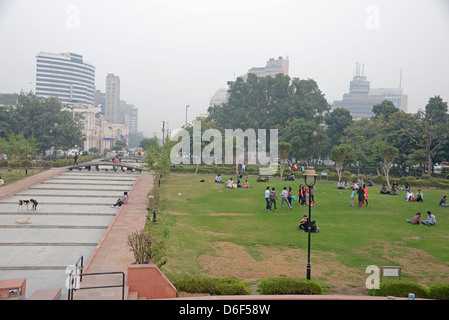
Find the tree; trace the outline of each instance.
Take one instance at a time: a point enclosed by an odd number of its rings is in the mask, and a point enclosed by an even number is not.
[[[121,140],[115,140],[114,145],[112,148],[112,150],[119,151],[123,150],[127,146],[125,142]]]
[[[258,77],[254,74],[249,74],[246,80],[240,77],[235,81],[229,83],[229,97],[226,103],[209,107],[209,119],[218,130],[239,128],[245,130],[249,128],[254,129],[264,129],[280,127],[284,127],[287,122],[296,118],[312,121],[317,125],[322,124],[324,120],[324,114],[330,110],[330,106],[315,81],[311,79],[303,80],[296,78],[292,79],[280,73],[274,77]]]
[[[72,136],[69,140],[75,141],[74,135],[81,135],[81,131],[77,131],[74,127],[78,128],[77,122],[78,117],[72,113],[69,109],[64,109],[60,101],[55,97],[45,98],[39,97],[31,92],[26,94],[22,92],[17,99],[17,104],[12,106],[8,106],[9,117],[11,133],[18,134],[22,132],[25,138],[34,136],[36,140],[36,146],[39,151],[43,152],[56,145],[60,146],[66,144],[60,141]],[[59,127],[64,128],[59,131]]]
[[[325,123],[327,126],[327,134],[330,140],[331,146],[334,146],[340,144],[340,140],[344,133],[344,129],[349,126],[353,123],[353,118],[351,114],[347,109],[341,108],[336,108],[326,115],[325,119]]]
[[[388,144],[384,144],[380,149],[380,151],[382,159],[382,170],[384,174],[388,187],[390,187],[389,178],[389,172],[394,163],[394,161],[398,155],[399,151],[398,149]]]
[[[75,124],[71,123],[64,123],[61,125],[56,126],[53,131],[52,129],[54,140],[54,146],[58,149],[65,151],[67,151],[72,148],[82,146],[83,142],[86,139],[82,135],[81,131]]]
[[[449,136],[449,124],[447,121],[447,111],[448,107],[447,102],[443,102],[439,95],[433,98],[430,98],[428,103],[426,106],[426,111],[419,110],[415,115],[415,126],[409,130],[407,132],[416,145],[424,150],[428,156],[428,174],[432,176],[433,159],[437,153],[445,144],[448,140]]]
[[[157,139],[153,138],[146,138],[142,140],[141,140],[138,146],[144,150],[148,150],[152,148],[154,144],[157,144]]]
[[[392,101],[386,100],[385,100],[380,104],[375,105],[372,107],[372,111],[376,118],[377,116],[383,115],[388,118],[391,115],[399,111],[399,109],[395,107],[395,106]]]
[[[355,162],[357,158],[353,147],[347,144],[341,144],[333,147],[331,153],[331,160],[335,161],[336,169],[338,176],[340,182],[341,178],[343,170],[345,164],[350,164]]]
[[[283,173],[286,163],[287,158],[292,146],[290,143],[286,142],[280,142],[278,145],[278,149],[280,161],[280,176],[281,180],[283,176]]]
[[[291,151],[293,156],[304,161],[310,159],[315,155],[322,155],[327,148],[329,140],[323,127],[318,125],[313,121],[307,121],[303,119],[294,119],[287,127],[281,135],[281,141],[288,142],[292,145]]]

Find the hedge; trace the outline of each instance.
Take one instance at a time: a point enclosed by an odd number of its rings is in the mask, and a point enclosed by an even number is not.
[[[208,276],[200,275],[182,275],[170,280],[177,290],[183,291],[191,293],[208,293],[212,295],[249,295],[250,291],[246,285],[238,279],[234,278],[216,278]]]
[[[449,300],[449,284],[447,283],[439,283],[441,284],[436,284],[431,286],[429,289],[428,298],[433,299],[445,300]]]
[[[387,281],[380,284],[379,289],[372,289],[370,292],[371,295],[378,296],[387,296],[404,297],[408,297],[408,293],[414,293],[416,298],[428,298],[428,290],[422,286],[418,284],[412,282],[399,280],[390,280],[392,281]]]
[[[260,293],[264,295],[268,295],[297,294],[305,294],[309,295],[316,294],[323,294],[323,289],[318,283],[311,280],[294,278],[284,277],[279,278],[268,278],[261,281],[259,285],[259,289]]]

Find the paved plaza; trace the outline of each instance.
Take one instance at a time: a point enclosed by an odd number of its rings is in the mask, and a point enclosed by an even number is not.
[[[73,266],[82,256],[85,264],[97,248],[120,208],[111,206],[125,191],[130,192],[139,176],[140,172],[104,171],[70,171],[66,169],[53,169],[46,172],[0,188],[0,279],[27,278],[25,299],[39,289],[62,288],[62,297],[67,295],[66,281],[68,267]],[[31,206],[19,208],[18,201],[26,199],[36,199],[39,203],[36,211],[31,211]],[[30,217],[30,224],[17,224],[15,221],[24,219]]]

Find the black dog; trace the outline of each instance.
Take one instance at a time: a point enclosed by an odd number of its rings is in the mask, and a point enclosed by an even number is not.
[[[29,200],[19,200],[19,209],[23,208],[24,205],[26,205],[28,211],[29,209],[29,204],[32,203],[32,207],[31,210],[36,210],[37,208],[38,203],[35,199],[31,199]]]
[[[33,205],[32,206],[32,210],[36,210],[37,208],[38,203],[37,200],[33,199],[30,199],[30,201]]]

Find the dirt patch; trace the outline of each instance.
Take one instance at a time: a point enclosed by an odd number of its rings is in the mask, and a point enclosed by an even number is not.
[[[202,269],[207,272],[210,276],[219,277],[236,277],[244,281],[255,281],[270,277],[287,277],[306,278],[307,255],[307,251],[300,249],[292,249],[292,248],[281,250],[269,247],[256,247],[257,254],[247,252],[244,247],[230,242],[218,242],[213,245],[215,252],[198,257],[198,262]],[[362,272],[347,267],[338,262],[335,258],[335,254],[327,252],[316,252],[312,251],[311,255],[312,275],[312,279],[316,279],[321,283],[326,283],[331,288],[339,288],[357,290],[353,288],[365,285],[365,276]]]

